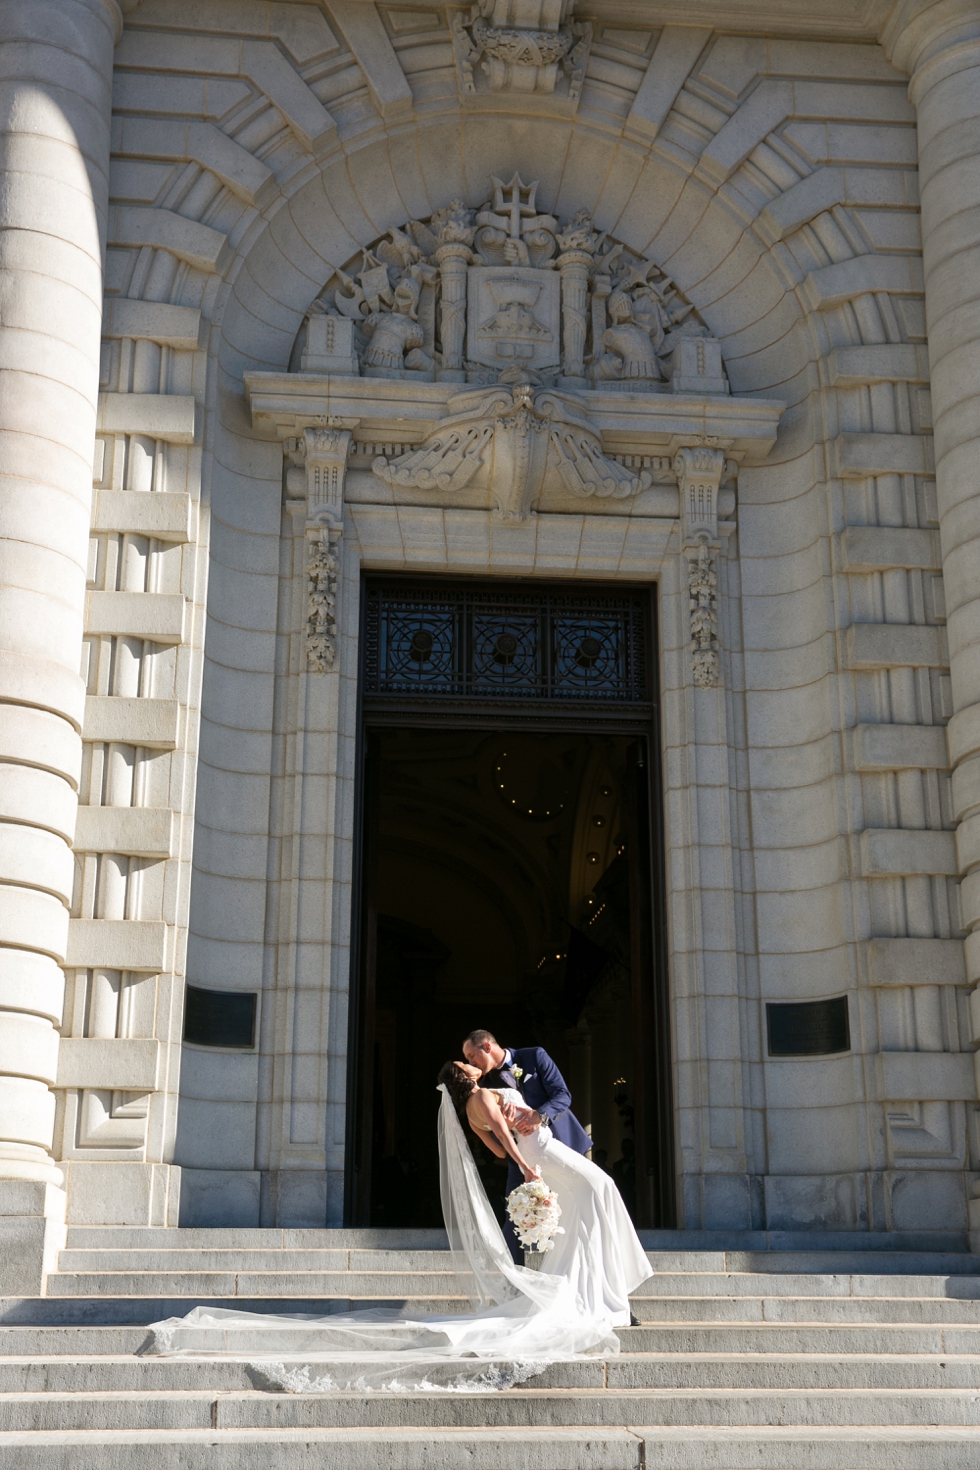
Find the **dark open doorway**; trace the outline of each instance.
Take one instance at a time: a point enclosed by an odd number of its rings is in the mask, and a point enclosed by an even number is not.
[[[401,701],[367,670],[362,747],[359,974],[352,1015],[349,1219],[378,1226],[433,1226],[441,1224],[435,1139],[436,1073],[471,1028],[488,1026],[505,1045],[543,1045],[554,1057],[571,1087],[574,1111],[595,1139],[593,1158],[614,1174],[638,1226],[672,1225],[673,1141],[658,833],[654,733],[649,708],[617,709],[549,708],[533,688],[519,707],[483,711],[466,676],[455,668],[456,692],[418,690]],[[431,656],[432,600],[445,586],[431,583],[415,592],[408,629],[418,652]],[[473,1149],[495,1207],[502,1207],[504,1172],[487,1150]],[[393,640],[383,626],[366,640],[379,659]],[[574,634],[592,657],[589,629]],[[592,600],[593,634],[602,631]]]

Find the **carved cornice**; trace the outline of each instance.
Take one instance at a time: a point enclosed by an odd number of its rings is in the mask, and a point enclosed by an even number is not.
[[[668,25],[714,28],[727,32],[830,39],[876,41],[892,9],[893,0],[815,0],[803,6],[797,0],[740,0],[736,6],[728,0],[589,0],[588,13],[598,23],[653,27]]]
[[[305,428],[356,421],[355,441],[418,446],[437,431],[452,411],[450,405],[469,392],[485,399],[500,391],[512,398],[511,387],[468,389],[449,382],[419,383],[396,379],[366,379],[349,375],[249,372],[243,380],[255,427],[283,440],[302,435]],[[594,391],[542,390],[575,405],[601,440],[603,455],[674,457],[680,449],[704,443],[722,450],[737,463],[762,461],[771,450],[785,405],[781,401],[764,398]]]
[[[893,0],[813,0],[804,6],[797,0],[740,0],[738,5],[731,4],[731,0],[590,0],[586,9],[590,20],[607,25],[620,25],[653,29],[668,25],[714,28],[730,33],[869,41],[878,39],[893,7]],[[443,12],[446,8],[446,0],[413,0],[412,10]]]

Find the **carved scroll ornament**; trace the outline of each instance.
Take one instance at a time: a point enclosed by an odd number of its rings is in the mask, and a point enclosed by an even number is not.
[[[457,395],[449,404],[449,415],[422,445],[389,461],[385,456],[374,459],[373,473],[393,487],[459,491],[473,483],[486,484],[497,517],[505,521],[525,521],[545,488],[583,498],[591,496],[625,498],[648,486],[651,478],[647,471],[635,473],[603,455],[599,433],[586,417],[582,407],[571,395],[520,385]]]

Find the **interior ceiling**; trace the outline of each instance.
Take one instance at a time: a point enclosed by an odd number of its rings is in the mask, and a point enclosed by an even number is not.
[[[615,754],[596,738],[586,741],[575,735],[540,738],[511,732],[461,731],[449,742],[444,732],[415,732],[402,742],[395,731],[386,736],[381,795],[383,852],[379,906],[386,914],[427,927],[453,952],[440,978],[439,991],[443,1000],[462,990],[469,999],[476,989],[516,991],[525,977],[535,975],[548,955],[557,957],[567,948],[568,922],[581,923],[587,894],[611,861],[619,832]],[[480,909],[485,940],[474,950],[471,932],[458,926],[472,924],[476,909]]]

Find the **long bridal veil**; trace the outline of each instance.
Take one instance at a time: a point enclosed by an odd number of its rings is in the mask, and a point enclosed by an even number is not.
[[[274,1315],[199,1306],[185,1316],[152,1324],[144,1353],[164,1356],[233,1358],[247,1363],[249,1378],[258,1387],[294,1392],[351,1391],[489,1390],[511,1386],[542,1371],[549,1364],[587,1354],[617,1354],[620,1345],[609,1321],[586,1310],[567,1279],[515,1265],[488,1200],[457,1113],[446,1089],[442,1086],[438,1123],[441,1200],[454,1271],[473,1308],[470,1313],[419,1317],[389,1307],[327,1315]]]

